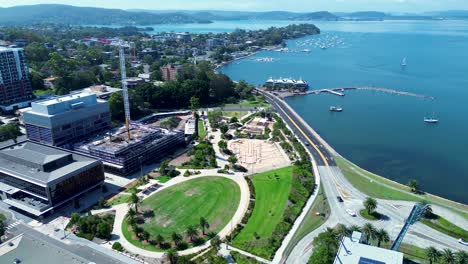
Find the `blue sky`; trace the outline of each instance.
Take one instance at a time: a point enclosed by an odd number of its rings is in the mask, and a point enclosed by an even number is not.
[[[439,10],[468,9],[468,0],[287,0],[196,0],[116,0],[0,0],[0,6],[5,7],[19,5],[25,5],[47,3],[68,4],[73,5],[112,8],[131,9],[152,9],[165,10],[170,9],[215,10],[236,10],[259,11],[274,10],[297,11],[303,12],[324,10],[335,11],[350,11],[375,10],[393,12],[419,12]]]

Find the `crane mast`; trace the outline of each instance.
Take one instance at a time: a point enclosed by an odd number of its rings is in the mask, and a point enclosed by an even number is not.
[[[121,77],[123,96],[124,104],[125,118],[125,122],[127,133],[128,139],[130,139],[130,107],[128,93],[128,89],[126,79],[126,71],[125,58],[124,45],[120,44],[119,47],[119,55],[120,65]]]

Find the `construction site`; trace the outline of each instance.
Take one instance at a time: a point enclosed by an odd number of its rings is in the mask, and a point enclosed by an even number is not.
[[[119,175],[125,176],[137,171],[145,164],[148,164],[160,159],[175,149],[185,145],[185,138],[183,130],[168,130],[139,123],[131,123],[129,127],[129,134],[125,126],[107,134],[97,136],[87,141],[78,143],[73,146],[75,151],[104,161],[104,167],[107,172]]]
[[[252,173],[258,173],[271,170],[274,168],[279,168],[291,165],[287,155],[277,143],[262,140],[252,139],[236,139],[238,140],[229,141],[229,148],[238,158],[238,163],[249,170]]]

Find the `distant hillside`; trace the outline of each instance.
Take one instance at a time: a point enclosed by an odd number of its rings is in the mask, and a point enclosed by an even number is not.
[[[468,10],[451,10],[447,11],[430,12],[424,13],[427,15],[443,17],[450,18],[461,18],[468,19]]]
[[[305,20],[303,21],[312,20],[336,20],[340,18],[331,13],[326,11],[314,12],[300,13],[284,11],[273,11],[257,12],[235,11],[219,11],[215,10],[197,11],[183,10],[178,12],[197,18],[202,19],[202,18],[210,20]],[[166,14],[174,11],[152,10],[147,10],[144,12],[151,12],[155,14]],[[128,11],[140,12],[144,10],[136,9],[138,10],[130,10]]]
[[[93,24],[108,25],[112,24],[127,25],[145,25],[154,24],[177,23],[206,23],[210,22],[208,19],[196,18],[186,14],[176,12],[160,14],[156,14],[148,12],[132,12],[116,9],[93,8],[87,7],[78,7],[66,5],[45,4],[41,5],[18,6],[7,8],[0,8],[0,25],[18,25],[41,24],[47,23],[56,24],[88,25]]]

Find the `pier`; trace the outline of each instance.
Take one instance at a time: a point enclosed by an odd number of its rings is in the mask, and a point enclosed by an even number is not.
[[[418,98],[434,100],[435,98],[432,96],[425,95],[391,89],[387,88],[372,87],[368,87],[362,86],[364,87],[349,87],[331,88],[323,89],[311,90],[301,93],[278,93],[281,97],[285,98],[291,96],[299,95],[314,94],[328,93],[339,96],[345,96],[345,90],[366,90],[371,91],[382,92],[390,94],[394,94],[398,95],[409,96]]]

